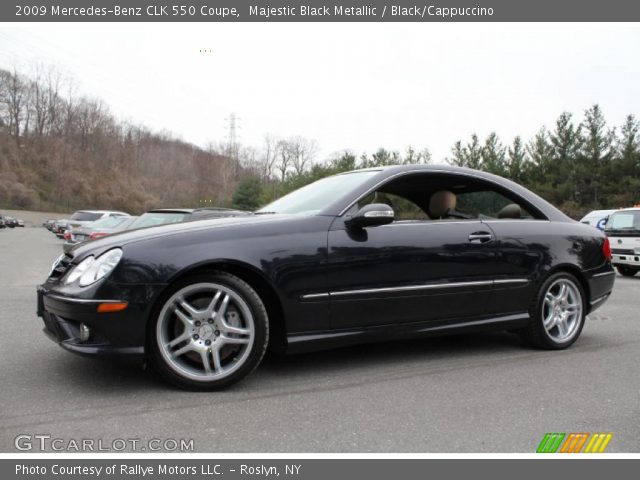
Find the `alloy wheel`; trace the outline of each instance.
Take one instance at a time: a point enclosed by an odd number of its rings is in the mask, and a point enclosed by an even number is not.
[[[549,337],[554,341],[560,343],[568,342],[578,331],[581,323],[583,312],[583,305],[582,296],[578,287],[575,283],[566,278],[560,278],[549,285],[544,296],[543,307],[542,311],[544,327]]]
[[[164,305],[160,313],[156,327],[156,338],[160,353],[169,367],[179,375],[197,381],[214,381],[228,377],[240,368],[246,361],[251,352],[255,337],[255,324],[253,315],[247,303],[240,294],[230,287],[214,283],[197,283],[186,286],[174,293]]]

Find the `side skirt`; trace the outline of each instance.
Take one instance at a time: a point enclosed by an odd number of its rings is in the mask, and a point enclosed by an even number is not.
[[[428,337],[482,331],[508,330],[525,326],[529,320],[529,316],[527,312],[498,316],[497,317],[468,319],[443,322],[432,321],[419,323],[379,326],[356,329],[298,333],[288,334],[286,354],[292,354],[323,350],[359,344],[413,338]]]

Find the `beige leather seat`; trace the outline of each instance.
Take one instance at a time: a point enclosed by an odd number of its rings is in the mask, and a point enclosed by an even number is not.
[[[429,203],[429,213],[431,218],[434,219],[448,218],[448,212],[455,210],[457,203],[457,197],[453,192],[445,190],[437,191],[432,194]]]
[[[516,204],[508,204],[500,210],[497,214],[497,219],[518,219],[522,218],[522,210],[520,206]]]

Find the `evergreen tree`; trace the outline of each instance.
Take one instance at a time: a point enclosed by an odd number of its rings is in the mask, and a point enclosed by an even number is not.
[[[556,122],[555,130],[550,135],[550,141],[553,148],[553,161],[550,165],[546,173],[547,178],[545,183],[549,183],[552,189],[556,190],[556,198],[578,201],[578,191],[579,193],[578,180],[576,177],[576,164],[580,147],[580,126],[576,127],[573,123],[571,114],[567,112],[563,112]]]
[[[640,202],[640,124],[633,115],[628,115],[620,130],[621,138],[616,141],[616,155],[610,164],[610,168],[605,170],[604,175],[609,181],[609,188],[610,192],[609,199],[611,205],[616,206],[626,206],[633,205]],[[618,182],[612,182],[612,178],[617,178]]]
[[[513,141],[512,145],[508,149],[508,156],[506,168],[506,174],[510,179],[519,183],[523,183],[527,180],[528,170],[528,166],[526,149],[520,136],[516,136]]]
[[[553,147],[549,140],[549,133],[543,126],[525,148],[531,160],[527,170],[527,181],[524,183],[527,184],[543,197],[549,200],[550,194],[554,189],[549,181],[549,177],[553,160]]]
[[[479,142],[478,136],[474,133],[471,138],[471,141],[467,145],[464,150],[466,159],[466,165],[468,168],[479,169],[481,168],[482,158],[482,148]]]
[[[262,190],[262,184],[259,177],[255,176],[249,176],[242,179],[238,184],[232,198],[232,206],[238,209],[252,211],[260,207]]]
[[[506,149],[500,141],[496,133],[492,132],[486,139],[483,147],[481,151],[481,155],[482,161],[481,165],[483,170],[494,174],[504,176],[507,174],[506,165]]]
[[[575,198],[582,203],[597,209],[605,205],[601,200],[601,194],[605,189],[603,172],[610,170],[610,164],[613,154],[613,141],[615,133],[607,129],[605,120],[600,108],[597,104],[586,110],[583,125],[583,138],[581,138],[579,162],[575,165],[576,183],[580,198]]]
[[[448,163],[454,166],[465,167],[466,158],[464,152],[464,147],[462,146],[462,142],[459,140],[455,142],[455,143],[451,150],[453,156],[447,159]]]

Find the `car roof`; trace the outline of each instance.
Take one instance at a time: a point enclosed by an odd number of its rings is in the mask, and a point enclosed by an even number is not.
[[[191,213],[195,210],[191,208],[163,208],[159,209],[156,209],[150,210],[144,213]]]
[[[77,210],[77,211],[73,213],[80,213],[78,212],[85,213],[102,213],[100,214],[109,213],[115,213],[125,215],[129,215],[128,213],[120,211],[110,210]]]
[[[242,210],[220,207],[201,207],[194,210],[195,211],[242,211]]]
[[[597,210],[591,211],[584,216],[583,218],[587,218],[587,217],[605,214],[608,214],[616,211],[616,209],[604,209],[602,210]]]

